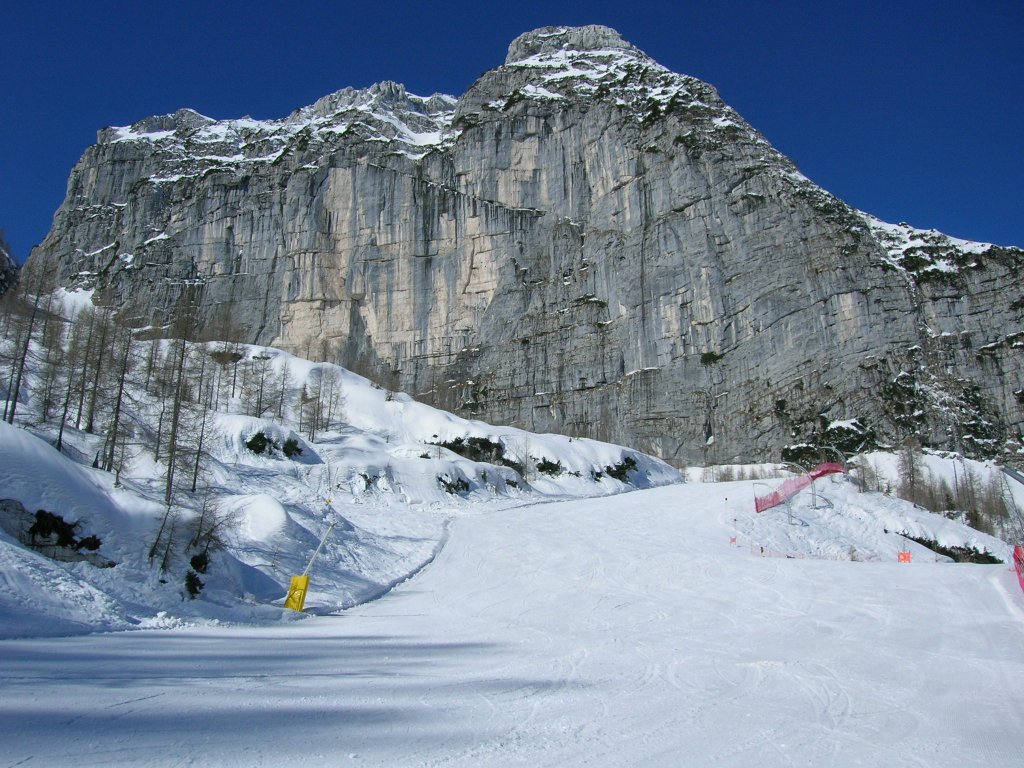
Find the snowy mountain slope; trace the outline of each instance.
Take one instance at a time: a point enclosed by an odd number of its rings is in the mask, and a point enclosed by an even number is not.
[[[756,515],[738,515],[735,523],[738,533],[737,546],[754,546],[772,556],[850,561],[894,562],[900,551],[909,551],[914,558],[932,562],[949,562],[943,557],[906,537],[925,539],[947,546],[964,546],[992,554],[1005,563],[1012,563],[1012,548],[1000,539],[969,527],[962,522],[934,514],[900,499],[878,493],[859,493],[854,486],[839,475],[819,479],[812,490],[802,491],[787,507],[783,505]],[[780,481],[760,481],[754,484],[759,494]]]
[[[307,605],[316,610],[336,609],[374,598],[422,567],[437,552],[452,514],[462,507],[506,507],[530,498],[599,495],[680,480],[680,475],[662,462],[618,446],[467,421],[372,385],[366,379],[329,364],[315,364],[269,348],[247,347],[239,355],[265,363],[269,372],[288,368],[292,388],[287,401],[296,401],[312,375],[336,379],[337,392],[345,395],[335,406],[346,415],[312,440],[293,431],[296,416],[288,409],[284,421],[243,415],[238,397],[207,414],[203,475],[197,493],[175,496],[166,568],[147,554],[164,517],[166,458],[155,462],[151,448],[138,441],[128,446],[119,477],[84,465],[101,453],[105,436],[65,428],[65,456],[52,448],[57,428],[53,423],[33,424],[32,433],[0,423],[0,498],[18,500],[28,512],[24,519],[0,521],[11,535],[23,535],[37,508],[80,524],[77,535],[100,537],[99,556],[118,564],[107,570],[83,563],[54,564],[3,540],[5,571],[22,571],[30,577],[0,582],[0,631],[4,636],[119,628],[175,617],[191,621],[277,621],[290,576],[301,573],[332,522],[335,527],[315,565]],[[185,544],[205,507],[225,518],[225,548],[213,551],[200,600],[185,600],[182,579],[189,567]],[[138,431],[155,430],[162,404],[139,390],[130,396]],[[449,449],[474,440],[499,449],[505,465],[469,459]],[[63,594],[81,593],[67,604],[37,594],[48,581],[61,581]],[[257,455],[247,445],[259,433],[278,447]],[[606,473],[627,460],[633,464],[620,481]],[[301,452],[288,458],[280,449],[290,438]],[[35,404],[31,398],[21,405],[22,418],[31,418]],[[220,345],[207,345],[204,353],[216,352]]]
[[[417,159],[442,142],[443,135],[450,127],[456,99],[439,93],[426,98],[407,93],[402,85],[383,81],[366,89],[345,88],[278,120],[256,120],[247,117],[233,120],[214,120],[189,109],[183,109],[169,115],[150,117],[128,126],[106,128],[98,135],[101,142],[149,145],[164,171],[148,177],[147,184],[162,184],[216,172],[251,173],[256,166],[267,166],[279,162],[290,152],[313,146],[364,141],[382,142],[391,146],[395,152]]]
[[[706,144],[743,136],[759,143],[780,160],[785,160],[732,109],[723,102],[714,88],[696,78],[672,72],[606,28],[592,27],[574,30],[566,27],[551,27],[522,35],[511,43],[504,65],[490,74],[487,88],[491,100],[478,103],[475,87],[461,100],[455,122],[480,109],[495,112],[506,112],[519,102],[607,102],[619,108],[633,120],[644,125],[651,125],[669,112],[686,116],[691,128],[682,141]]]
[[[554,501],[508,510],[469,508],[452,519],[448,542],[426,570],[379,601],[286,627],[203,627],[0,643],[0,731],[9,761],[54,765],[74,761],[151,767],[200,762],[214,765],[533,766],[816,766],[911,765],[1006,768],[1019,765],[1024,696],[1016,682],[1024,675],[1024,597],[1007,566],[949,565],[918,557],[899,564],[883,524],[917,514],[895,501],[871,523],[851,521],[860,548],[879,562],[757,556],[757,545],[772,541],[813,553],[820,520],[808,518],[806,527],[753,513],[753,482],[676,485],[605,498]],[[838,525],[854,505],[869,511],[877,506],[875,495],[852,496],[846,485],[827,483],[820,489],[834,504],[828,525]]]

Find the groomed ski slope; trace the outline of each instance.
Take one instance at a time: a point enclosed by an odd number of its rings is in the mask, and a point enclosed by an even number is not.
[[[205,627],[0,642],[0,735],[4,748],[0,765],[413,766],[1020,766],[1024,709],[1024,599],[1009,567],[936,563],[917,547],[913,564],[897,563],[875,522],[846,516],[869,546],[871,562],[763,557],[753,540],[776,531],[775,546],[813,551],[814,515],[838,517],[846,506],[866,503],[847,486],[831,484],[836,510],[796,510],[807,525],[790,525],[785,514],[753,516],[751,483],[677,485],[611,497],[538,504],[517,509],[461,512],[450,524],[448,541],[430,565],[386,596],[345,612],[272,627]]]

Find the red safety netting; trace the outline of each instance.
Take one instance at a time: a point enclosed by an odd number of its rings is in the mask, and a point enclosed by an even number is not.
[[[755,497],[755,510],[759,513],[776,506],[784,502],[808,486],[815,480],[825,475],[845,472],[845,467],[841,464],[833,462],[831,463],[822,463],[807,473],[786,480],[778,489],[763,497]]]
[[[1016,545],[1013,552],[1014,562],[1019,582],[1021,586],[1022,590],[1024,590],[1024,546],[1020,545]]]

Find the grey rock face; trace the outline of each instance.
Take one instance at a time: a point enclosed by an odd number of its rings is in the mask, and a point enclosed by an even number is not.
[[[95,301],[119,305],[126,320],[159,326],[169,324],[187,284],[198,297],[200,333],[272,345],[340,363],[429,402],[495,422],[611,440],[682,462],[777,459],[781,448],[806,441],[894,441],[913,433],[934,444],[993,454],[1020,433],[1024,384],[1020,353],[1024,299],[1016,278],[1024,253],[879,222],[816,187],[701,81],[669,72],[605,27],[539,29],[513,41],[505,64],[484,74],[462,97],[416,97],[393,83],[339,91],[279,121],[213,121],[189,110],[103,131],[73,171],[52,231],[30,258],[51,262],[65,284],[96,287]]]
[[[2,295],[17,282],[18,270],[12,256],[0,244],[0,295]]]

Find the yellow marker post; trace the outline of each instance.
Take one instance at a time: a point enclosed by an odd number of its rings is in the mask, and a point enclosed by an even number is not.
[[[322,549],[327,539],[337,524],[337,520],[333,520],[310,559],[302,575],[291,577],[290,588],[284,604],[284,608],[302,612],[309,583],[309,572],[315,559]],[[331,512],[331,499],[327,498],[328,511]]]
[[[297,576],[292,576],[289,591],[283,607],[293,610],[302,612],[309,582],[309,576],[305,574]]]

